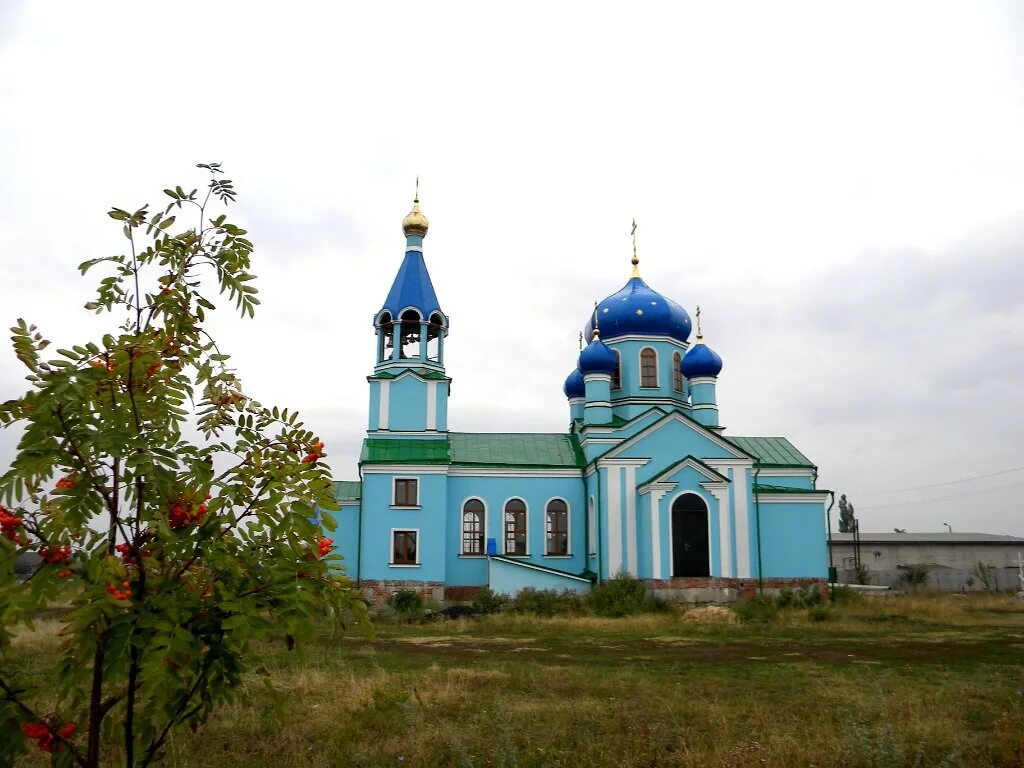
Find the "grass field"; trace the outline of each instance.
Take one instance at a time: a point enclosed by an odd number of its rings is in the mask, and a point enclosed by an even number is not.
[[[684,766],[1024,766],[1024,604],[1004,595],[873,598],[834,607],[824,621],[813,621],[805,608],[785,611],[771,624],[709,625],[687,621],[682,611],[620,619],[577,617],[547,619],[509,614],[428,624],[379,623],[374,641],[355,635],[318,642],[303,656],[276,646],[257,649],[281,697],[276,703],[256,678],[246,683],[244,700],[223,710],[197,733],[178,732],[168,752],[167,766],[238,766]],[[54,630],[45,626],[19,643],[29,666],[56,645]]]

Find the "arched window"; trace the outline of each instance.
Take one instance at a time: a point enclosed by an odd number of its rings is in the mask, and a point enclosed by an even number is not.
[[[658,387],[657,361],[657,354],[654,349],[647,347],[640,351],[641,387],[648,388],[654,388]]]
[[[462,555],[481,555],[485,554],[484,543],[484,515],[485,509],[483,503],[477,499],[470,499],[464,503],[462,514]]]
[[[618,350],[612,350],[616,356],[617,362],[614,370],[611,375],[611,379],[610,390],[620,390],[622,385],[621,380],[621,356]]]
[[[547,504],[546,513],[546,543],[545,554],[551,556],[564,556],[569,554],[568,539],[568,508],[566,502],[560,499],[553,499]]]
[[[684,391],[683,382],[683,377],[681,369],[681,353],[675,352],[672,359],[673,373],[673,389],[677,392],[681,393]]]
[[[525,503],[520,499],[511,499],[505,504],[504,513],[505,547],[505,555],[522,556],[527,555],[527,509]]]
[[[393,334],[394,330],[391,313],[387,311],[383,311],[379,316],[376,324],[378,329],[378,362],[383,362],[385,358],[389,357],[393,348]]]
[[[443,331],[445,321],[443,317],[440,313],[436,312],[430,315],[428,324],[427,349],[427,361],[440,362],[440,337]]]
[[[419,312],[414,309],[408,309],[400,316],[400,326],[398,343],[400,344],[400,356],[403,360],[417,357],[419,353],[418,347],[421,340],[421,324],[422,320]]]

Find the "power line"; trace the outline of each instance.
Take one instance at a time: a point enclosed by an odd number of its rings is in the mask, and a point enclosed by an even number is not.
[[[904,488],[870,492],[861,495],[868,497],[935,488],[956,485],[976,480],[985,479],[1008,474],[1024,470],[1024,466],[1019,466],[1000,471],[943,482]]]
[[[996,490],[1006,490],[1009,488],[1015,488],[1024,487],[1024,482],[1014,482],[1007,485],[996,485],[993,487],[974,490],[968,494],[955,494],[952,496],[938,496],[933,499],[920,499],[914,502],[896,502],[893,504],[881,504],[868,507],[860,507],[860,510],[871,509],[888,509],[891,507],[908,507],[923,504],[933,504],[936,502],[948,502],[954,499],[967,499],[977,496],[982,496],[996,492]]]

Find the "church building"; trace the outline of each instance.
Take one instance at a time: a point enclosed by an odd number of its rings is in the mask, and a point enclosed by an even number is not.
[[[632,277],[590,312],[583,332],[587,342],[565,382],[569,424],[565,433],[451,432],[448,428],[450,380],[445,370],[450,323],[435,293],[423,253],[428,225],[417,198],[402,224],[406,239],[405,253],[389,293],[373,319],[377,357],[369,381],[368,428],[358,467],[360,480],[336,481],[335,545],[349,576],[376,602],[401,589],[414,589],[432,599],[467,599],[484,587],[511,595],[525,587],[586,592],[596,583],[623,573],[643,580],[655,591],[679,590],[682,598],[729,599],[759,587],[824,583],[827,576],[826,508],[830,493],[816,488],[817,467],[784,437],[742,437],[728,434],[721,423],[715,388],[724,363],[702,338],[699,307],[694,339],[690,315],[681,305],[652,289],[640,275],[634,244]]]

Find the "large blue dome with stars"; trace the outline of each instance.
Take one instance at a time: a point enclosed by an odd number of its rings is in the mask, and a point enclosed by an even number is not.
[[[596,310],[598,328],[603,339],[610,339],[631,334],[665,336],[684,343],[688,340],[692,327],[691,319],[683,307],[650,288],[639,275],[635,274],[624,287],[599,303]],[[592,335],[595,319],[591,316],[584,331],[588,338]]]

